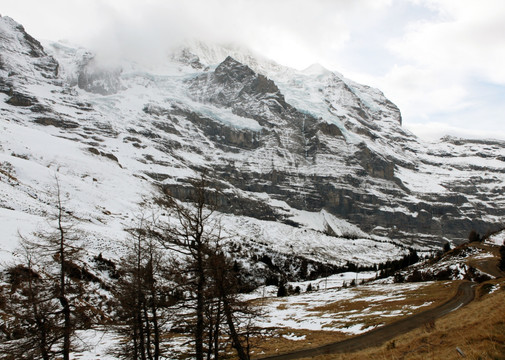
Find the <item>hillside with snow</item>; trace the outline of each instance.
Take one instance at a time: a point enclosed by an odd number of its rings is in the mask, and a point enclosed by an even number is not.
[[[502,225],[504,212],[505,143],[496,141],[471,141],[448,138],[432,144],[424,143],[402,127],[400,110],[378,90],[357,83],[315,64],[304,71],[290,69],[241,49],[192,42],[182,46],[157,69],[128,61],[104,65],[89,50],[63,43],[48,43],[43,46],[11,18],[1,17],[0,22],[0,205],[2,233],[2,258],[9,258],[21,234],[26,236],[47,226],[46,217],[53,210],[52,197],[56,176],[65,196],[65,207],[78,219],[88,251],[114,257],[120,256],[126,229],[135,221],[139,203],[163,189],[183,199],[191,180],[205,171],[222,194],[220,214],[227,235],[261,254],[272,250],[286,258],[293,254],[315,261],[341,265],[351,260],[368,266],[402,256],[407,245],[428,251],[447,241],[461,243],[472,228],[482,233]]]

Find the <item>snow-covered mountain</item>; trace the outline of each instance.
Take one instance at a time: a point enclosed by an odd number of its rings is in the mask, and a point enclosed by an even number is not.
[[[315,64],[302,72],[282,66],[243,49],[190,42],[169,56],[164,64],[154,68],[127,61],[114,65],[101,63],[90,51],[64,43],[47,43],[44,47],[11,18],[0,17],[0,205],[1,247],[5,253],[14,250],[19,232],[26,234],[45,226],[44,217],[52,208],[49,189],[54,186],[56,174],[66,196],[66,206],[81,222],[88,250],[114,257],[138,209],[136,204],[162,186],[183,200],[187,193],[190,179],[205,171],[222,191],[222,219],[226,232],[258,253],[294,254],[317,261],[340,263],[350,260],[367,265],[397,257],[405,252],[402,243],[427,249],[447,240],[462,242],[472,228],[481,233],[501,227],[505,214],[505,142],[445,138],[436,143],[425,143],[402,127],[400,110],[378,90],[357,83]]]

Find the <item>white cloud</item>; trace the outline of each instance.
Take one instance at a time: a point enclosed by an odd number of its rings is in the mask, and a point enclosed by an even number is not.
[[[505,139],[504,133],[494,131],[501,128],[504,118],[503,94],[505,96],[505,49],[505,2],[498,0],[471,1],[467,0],[411,0],[415,5],[427,7],[436,13],[435,17],[411,22],[402,36],[390,40],[386,45],[397,58],[398,63],[381,76],[376,76],[369,81],[381,88],[398,104],[404,115],[405,124],[413,124],[414,132],[427,132],[422,128],[435,129],[437,133],[443,130],[454,135],[472,134],[482,136],[494,135]],[[446,126],[434,126],[433,121],[444,121]],[[422,126],[423,122],[430,122],[426,127]]]
[[[504,64],[505,56],[505,2],[501,0],[485,0],[481,1],[465,0],[426,0],[421,3],[424,3],[437,11],[439,15],[435,21],[420,21],[411,25],[403,37],[390,42],[389,47],[398,55],[412,63],[440,71],[460,72],[462,76],[481,76],[492,82],[505,83],[505,68],[499,64]]]
[[[406,65],[402,66],[395,66],[384,76],[374,81],[376,84],[380,83],[388,95],[398,103],[405,117],[413,119],[429,119],[431,114],[443,111],[448,112],[460,111],[470,105],[468,98],[468,90],[459,80],[450,73],[440,73],[430,68],[417,67],[412,65]]]
[[[429,141],[435,141],[447,135],[469,139],[505,139],[505,131],[487,130],[479,130],[464,128],[456,126],[452,126],[442,122],[428,122],[426,123],[410,123],[406,125],[406,128],[418,136]]]
[[[64,38],[120,56],[142,53],[152,53],[157,56],[173,44],[188,37],[217,42],[235,42],[246,45],[263,54],[287,65],[302,68],[327,56],[329,50],[341,49],[350,41],[351,29],[358,23],[374,17],[377,12],[390,6],[392,0],[222,0],[155,0],[145,1],[123,0],[76,0],[71,2],[63,0],[17,0],[3,6],[3,11],[25,25],[35,36],[55,40]]]
[[[317,61],[355,80],[380,88],[402,111],[405,124],[432,121],[449,123],[449,130],[455,127],[475,128],[476,119],[489,129],[500,127],[503,120],[503,98],[505,91],[505,1],[500,0],[257,0],[46,0],[19,0],[2,3],[2,15],[8,15],[24,25],[28,31],[38,38],[54,40],[64,38],[98,50],[108,58],[126,57],[162,59],[171,47],[187,37],[216,42],[236,42],[280,63],[301,69]]]

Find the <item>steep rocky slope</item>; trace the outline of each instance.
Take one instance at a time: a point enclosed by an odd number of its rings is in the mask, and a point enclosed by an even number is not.
[[[380,91],[354,82],[316,65],[304,71],[289,69],[240,49],[212,46],[195,42],[176,51],[164,65],[154,70],[131,62],[104,66],[87,50],[64,43],[49,43],[44,47],[12,19],[3,16],[0,20],[0,188],[4,251],[14,248],[19,228],[30,230],[38,227],[51,206],[50,195],[44,192],[53,184],[55,172],[68,193],[68,207],[84,222],[90,249],[114,253],[117,241],[124,237],[123,228],[133,221],[136,203],[162,185],[183,200],[189,191],[188,180],[204,170],[222,191],[221,208],[225,227],[255,251],[293,253],[322,261],[342,262],[351,259],[370,264],[398,256],[404,251],[398,244],[414,244],[419,247],[439,246],[444,239],[461,242],[472,228],[482,233],[499,227],[504,218],[505,143],[498,141],[475,141],[446,138],[435,144],[424,143],[402,127],[400,111]],[[379,249],[373,258],[370,249]]]

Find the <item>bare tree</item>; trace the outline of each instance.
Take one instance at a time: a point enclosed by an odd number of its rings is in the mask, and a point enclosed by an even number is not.
[[[231,261],[223,254],[221,227],[220,223],[215,216],[215,211],[217,207],[217,194],[209,189],[205,174],[198,179],[192,182],[190,202],[184,203],[168,194],[158,201],[167,213],[170,219],[177,219],[173,222],[167,221],[157,233],[159,240],[164,247],[181,255],[185,260],[175,279],[184,292],[192,295],[188,299],[194,306],[195,323],[193,329],[195,356],[197,360],[203,360],[205,355],[209,358],[219,359],[220,349],[226,333],[231,339],[231,343],[240,360],[245,360],[249,358],[248,352],[238,328],[238,324],[241,319],[237,315],[238,303],[235,296],[238,291],[236,280]],[[222,327],[226,324],[226,332]]]
[[[222,306],[218,308],[222,314],[222,321],[227,325],[226,332],[231,342],[231,347],[235,349],[237,355],[240,360],[246,360],[250,359],[250,351],[252,346],[251,337],[258,333],[253,321],[261,315],[260,311],[249,303],[240,299],[239,292],[239,280],[240,275],[234,265],[232,256],[226,253],[220,244],[216,244],[213,250],[214,252],[210,258],[209,268],[212,281],[211,292]],[[219,359],[216,354],[214,359]]]
[[[76,245],[77,235],[74,231],[76,220],[68,210],[64,207],[60,184],[57,177],[55,180],[55,191],[51,195],[54,202],[54,213],[46,218],[52,230],[45,232],[39,232],[28,238],[23,239],[24,250],[30,249],[31,254],[36,253],[41,263],[39,275],[43,277],[47,287],[42,293],[50,297],[39,304],[50,303],[52,307],[54,303],[48,299],[58,300],[59,306],[55,313],[58,326],[52,326],[51,330],[60,342],[60,354],[64,360],[70,360],[71,341],[76,328],[75,315],[75,308],[72,304],[72,300],[79,297],[79,290],[71,289],[70,272],[77,268],[76,261],[78,261],[81,248]],[[37,317],[39,312],[38,308],[33,306],[31,316]],[[31,259],[30,255],[25,255],[25,261],[31,266]],[[34,287],[37,283],[29,279],[28,286]],[[33,298],[35,302],[40,301]]]
[[[203,360],[204,356],[205,311],[206,303],[205,289],[206,285],[206,267],[209,246],[216,236],[209,227],[210,220],[215,208],[214,204],[210,201],[205,178],[203,177],[193,183],[193,203],[189,205],[181,203],[168,194],[160,202],[171,216],[177,220],[177,224],[169,224],[163,229],[159,239],[164,247],[181,254],[186,257],[186,274],[185,281],[188,288],[194,296],[195,304],[196,322],[194,326],[195,356],[197,360]]]
[[[64,211],[61,196],[61,188],[58,180],[56,177],[56,190],[57,212],[55,218],[57,226],[57,231],[55,235],[46,238],[46,244],[57,249],[56,257],[59,267],[59,289],[58,298],[62,307],[62,311],[64,319],[63,332],[63,346],[62,350],[63,360],[69,360],[70,356],[71,338],[72,334],[75,329],[71,319],[71,309],[67,293],[67,276],[66,272],[68,267],[68,262],[74,259],[80,249],[70,244],[71,240],[69,234],[73,226],[73,222],[69,222],[69,218]]]
[[[1,294],[5,300],[2,306],[7,318],[4,324],[11,324],[2,329],[7,340],[0,347],[0,353],[4,359],[30,359],[41,358],[45,360],[55,359],[56,354],[55,345],[61,337],[61,328],[59,318],[59,306],[53,295],[54,284],[48,278],[39,262],[36,249],[32,248],[27,240],[22,240],[19,254],[22,262],[7,269],[9,288],[1,288],[8,293]]]
[[[498,266],[502,271],[505,271],[505,240],[503,244],[503,245],[500,246],[499,250],[500,254],[500,258]]]
[[[158,360],[161,355],[160,347],[162,318],[160,318],[161,298],[164,289],[159,279],[163,272],[164,260],[163,255],[157,247],[158,243],[154,243],[150,234],[154,233],[150,230],[151,223],[141,216],[138,226],[129,230],[131,238],[127,255],[123,260],[120,269],[120,279],[115,294],[118,301],[118,310],[124,330],[123,334],[128,340],[124,345],[120,355],[126,359]]]

